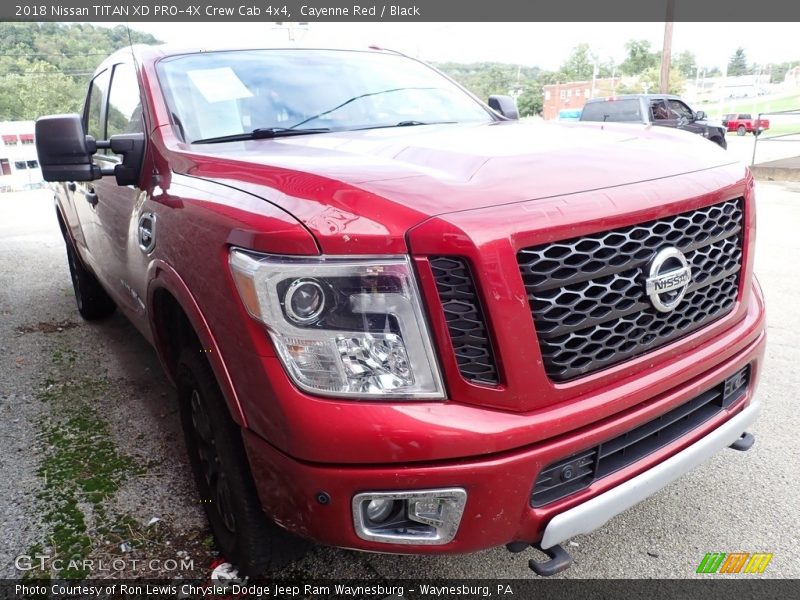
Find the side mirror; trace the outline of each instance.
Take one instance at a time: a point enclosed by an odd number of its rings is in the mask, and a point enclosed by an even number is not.
[[[488,102],[489,107],[508,119],[517,120],[519,119],[519,113],[517,105],[514,99],[509,96],[503,95],[493,95],[489,97]]]
[[[697,111],[695,114],[695,120],[705,120],[707,117],[706,113],[703,111]]]
[[[90,181],[101,177],[100,169],[93,162],[80,117],[76,114],[43,116],[35,122],[35,135],[38,158],[44,180],[49,182],[60,181]]]
[[[75,114],[42,116],[36,121],[35,134],[37,151],[44,180],[49,182],[68,181],[91,181],[107,175],[114,175],[118,185],[135,185],[138,180],[143,158],[145,142],[143,133],[122,134],[114,135],[107,141],[96,141],[93,137],[85,135],[80,117]],[[92,159],[98,148],[109,148],[114,154],[123,155],[123,161],[112,168],[101,168],[95,165]]]

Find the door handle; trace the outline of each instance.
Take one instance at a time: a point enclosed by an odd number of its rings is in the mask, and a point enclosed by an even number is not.
[[[91,191],[86,191],[85,194],[85,198],[89,204],[93,206],[93,207],[97,205],[99,200],[97,194],[93,190]]]
[[[76,183],[73,181],[71,181],[67,183],[67,187],[70,192],[75,192],[77,188]]]

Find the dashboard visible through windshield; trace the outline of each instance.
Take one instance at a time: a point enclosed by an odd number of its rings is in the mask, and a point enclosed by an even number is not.
[[[375,52],[283,49],[278,50],[221,51],[168,57],[158,63],[159,77],[175,124],[186,142],[205,143],[309,133],[443,123],[491,121],[493,117],[487,109],[467,93],[430,67],[404,56]]]

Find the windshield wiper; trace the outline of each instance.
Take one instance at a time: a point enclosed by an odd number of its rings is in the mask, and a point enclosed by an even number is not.
[[[407,120],[399,122],[394,126],[399,127],[416,126],[427,125],[450,124],[457,124],[457,121],[433,121],[429,122],[414,120]]]
[[[414,90],[423,90],[438,89],[434,87],[400,87],[396,88],[386,89],[373,92],[369,92],[355,96],[331,108],[313,115],[293,125],[291,128],[298,127],[301,125],[320,118],[344,107],[351,103],[364,98],[401,91]]]
[[[395,124],[369,126],[352,129],[352,131],[356,131],[376,129],[387,128],[404,127],[428,125],[453,124],[457,124],[459,121],[429,121],[407,120],[406,121],[402,121]]]
[[[198,139],[193,141],[192,144],[218,143],[272,138],[330,132],[330,128],[313,128],[297,129],[281,127],[272,127],[270,128],[258,128],[249,132],[245,132],[223,136]]]

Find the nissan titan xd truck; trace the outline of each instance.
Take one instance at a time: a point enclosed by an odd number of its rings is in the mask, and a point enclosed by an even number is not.
[[[152,344],[176,389],[193,472],[219,550],[245,574],[263,574],[297,557],[311,542],[365,551],[428,554],[465,553],[503,545],[515,553],[534,546],[549,556],[530,565],[540,575],[554,574],[571,564],[562,542],[599,527],[726,447],[746,451],[755,440],[748,431],[760,409],[754,394],[765,348],[764,300],[753,272],[755,208],[753,179],[747,168],[705,139],[665,128],[617,123],[524,123],[510,97],[493,95],[487,104],[426,64],[391,51],[288,48],[206,51],[134,46],[103,61],[89,84],[82,115],[49,115],[36,121],[36,143],[45,179],[55,182],[55,203],[79,311],[88,320],[102,319],[119,309]]]

